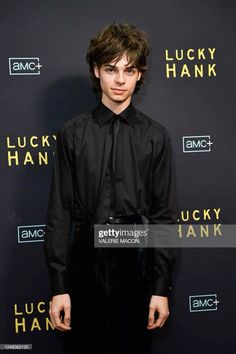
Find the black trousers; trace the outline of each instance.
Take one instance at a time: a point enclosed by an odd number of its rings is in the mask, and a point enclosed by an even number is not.
[[[140,261],[140,251],[136,248],[93,248],[93,233],[83,226],[77,229],[71,248],[69,262],[71,289],[71,331],[65,333],[65,354],[90,354],[94,353],[113,354],[149,354],[151,346],[151,334],[147,327],[150,296],[148,294],[148,287],[143,273],[143,265]]]

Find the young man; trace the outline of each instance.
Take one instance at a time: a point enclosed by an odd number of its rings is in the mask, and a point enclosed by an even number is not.
[[[170,142],[166,128],[134,108],[131,101],[132,95],[138,91],[143,82],[146,69],[149,47],[147,35],[133,25],[124,23],[118,24],[114,23],[107,26],[91,40],[87,55],[93,86],[100,99],[98,105],[93,111],[82,114],[66,122],[57,135],[57,142],[47,217],[46,236],[44,248],[52,285],[52,300],[50,310],[50,316],[52,323],[56,329],[66,332],[67,346],[66,353],[92,353],[95,345],[96,352],[107,354],[148,354],[150,350],[150,334],[152,330],[163,326],[169,314],[168,299],[171,287],[171,273],[174,257],[173,253],[166,249],[136,248],[124,249],[94,248],[93,224],[139,224],[143,223],[158,224],[176,223],[177,217]]]

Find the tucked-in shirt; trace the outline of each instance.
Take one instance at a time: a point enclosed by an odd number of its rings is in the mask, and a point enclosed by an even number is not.
[[[52,291],[53,295],[68,293],[68,277],[67,260],[71,225],[75,223],[102,224],[111,216],[116,217],[127,215],[143,215],[147,217],[150,224],[168,224],[177,223],[177,212],[175,186],[172,155],[170,138],[166,128],[134,107],[132,103],[118,116],[101,102],[91,111],[79,115],[67,121],[57,132],[57,143],[53,163],[53,170],[47,215],[44,248],[51,279]],[[173,254],[168,250],[156,250],[153,267],[156,277],[153,294],[167,296],[171,287],[171,264],[173,260]],[[115,175],[111,174],[111,170],[112,143],[112,122],[115,118],[120,120],[116,150]]]

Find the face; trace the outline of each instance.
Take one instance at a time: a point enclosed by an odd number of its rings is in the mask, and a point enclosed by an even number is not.
[[[102,92],[102,102],[109,107],[116,105],[127,105],[129,104],[137,82],[140,78],[141,74],[135,66],[131,64],[129,64],[125,53],[122,58],[117,62],[115,60],[109,63],[104,64],[99,68],[95,66],[94,69],[95,76],[100,79],[100,84]]]

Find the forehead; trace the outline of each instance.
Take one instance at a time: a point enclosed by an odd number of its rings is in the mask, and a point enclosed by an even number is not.
[[[116,57],[114,60],[113,60],[109,62],[104,64],[105,65],[115,65],[117,67],[122,67],[133,66],[134,64],[132,60],[130,62],[130,60],[125,53],[124,53],[120,59],[118,61]]]

